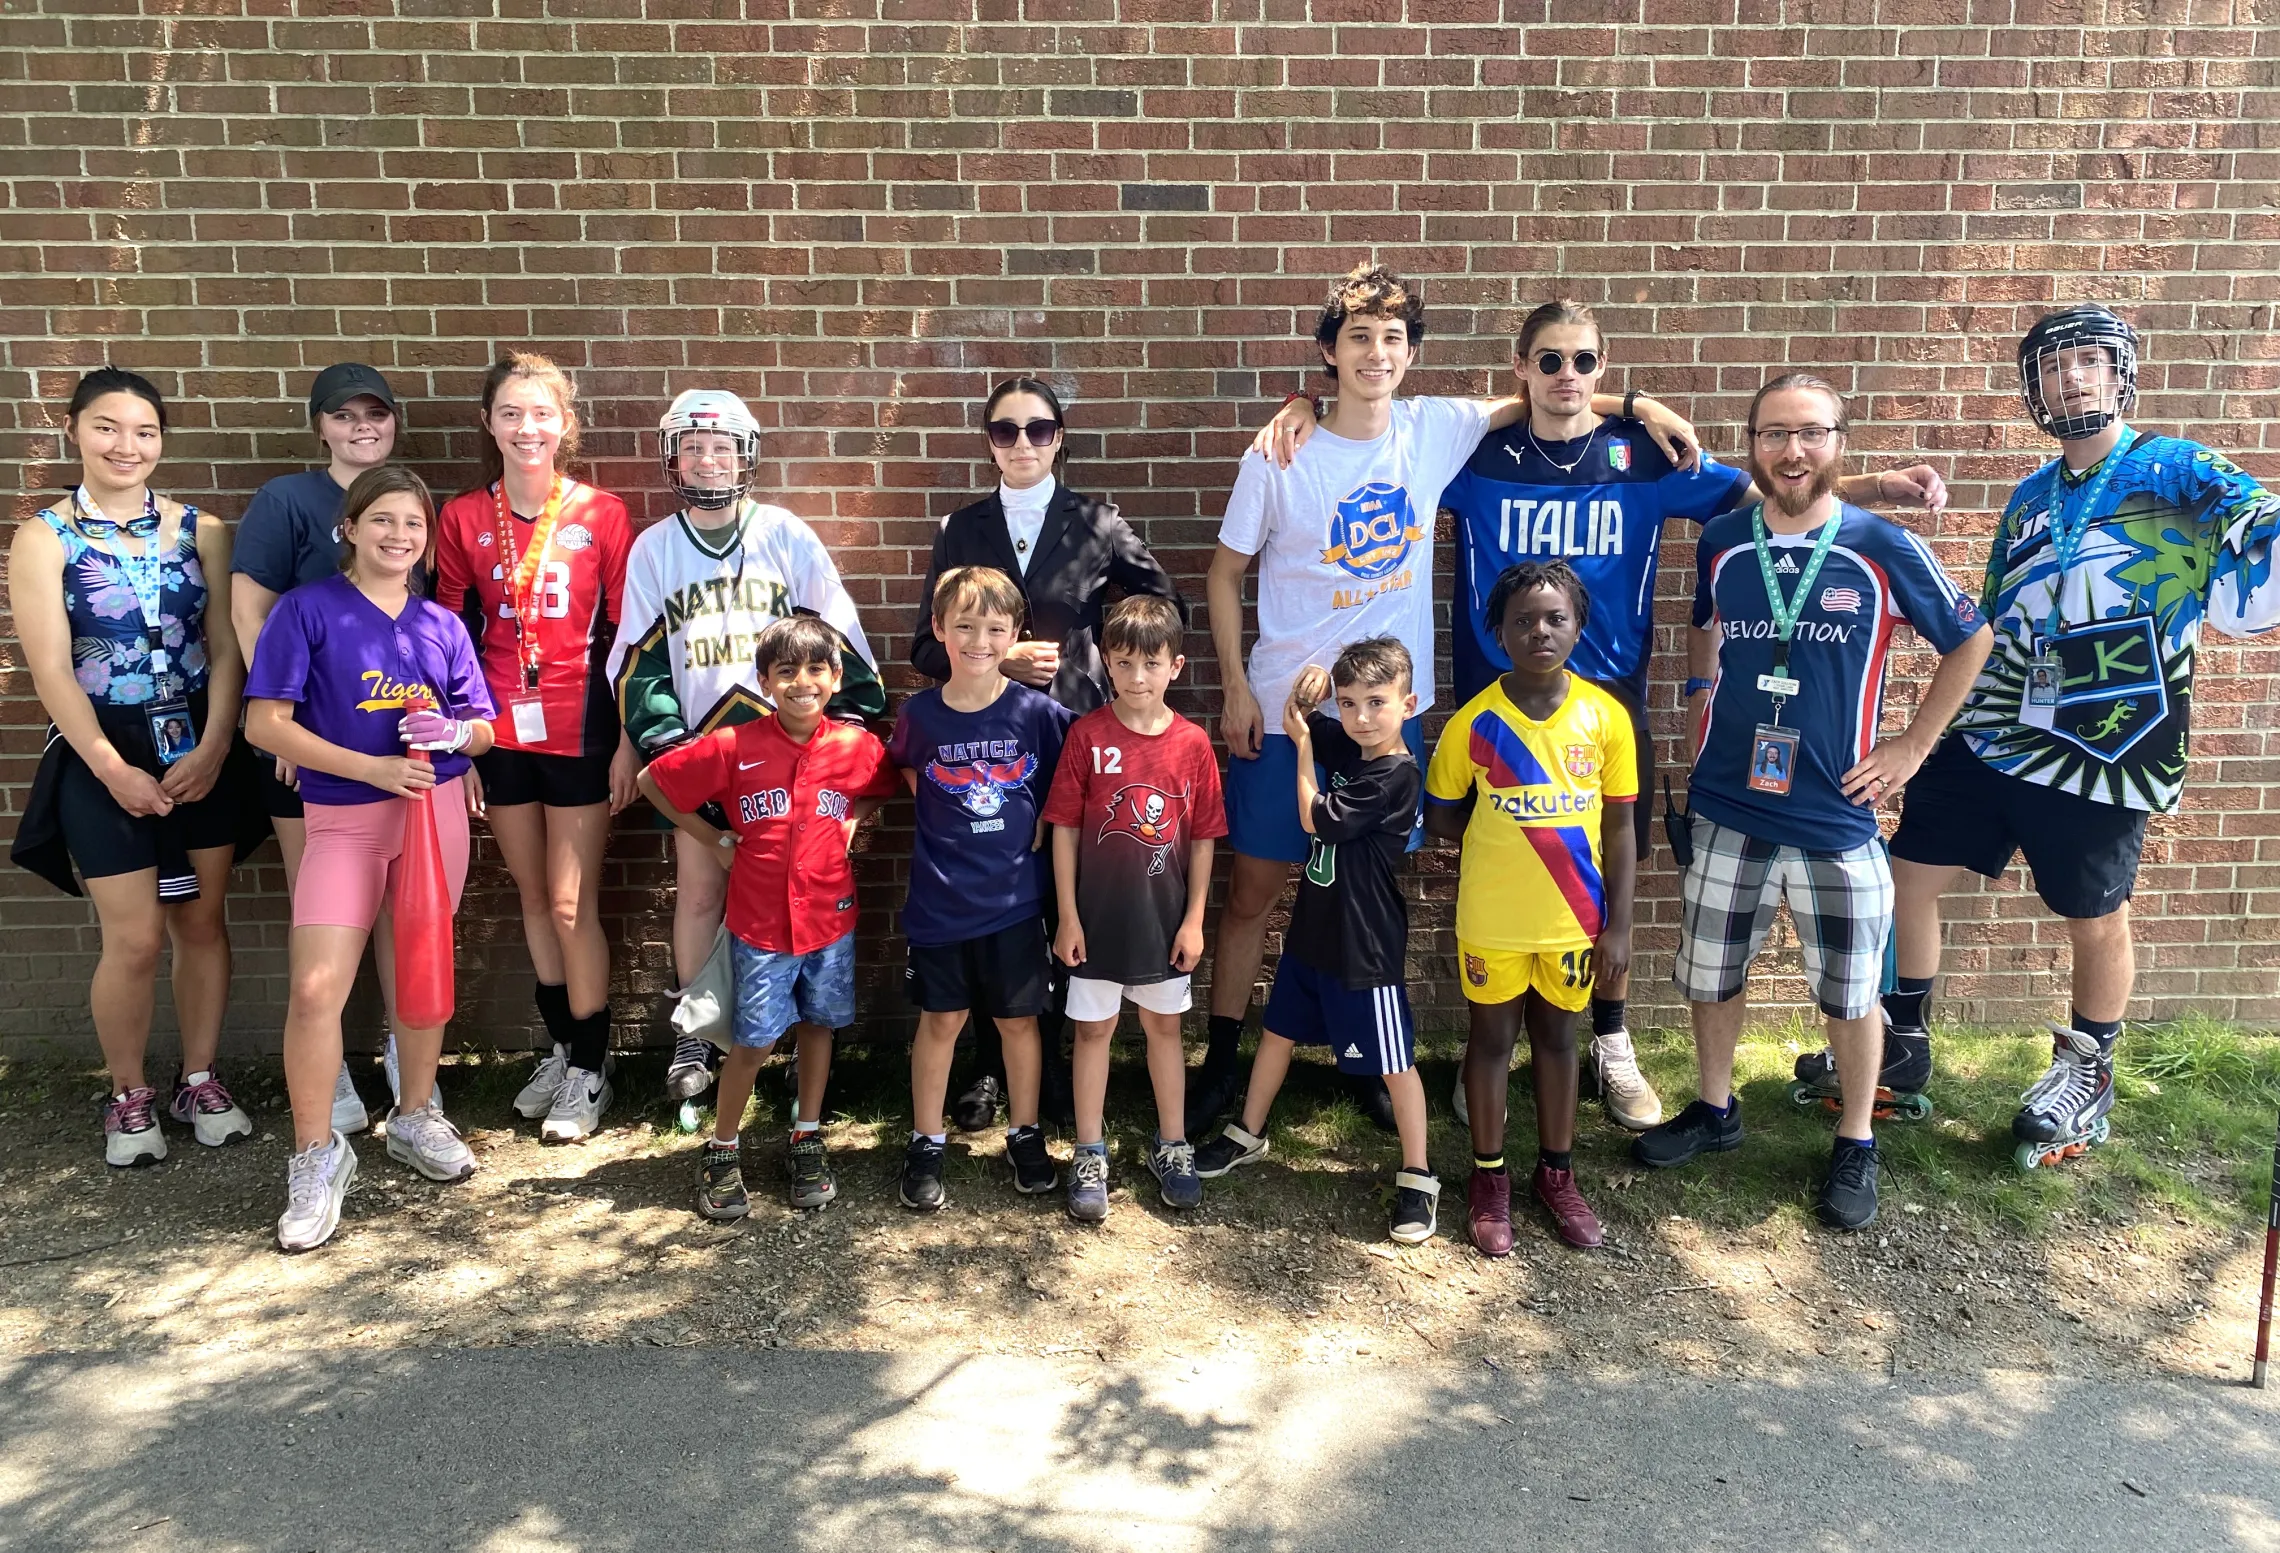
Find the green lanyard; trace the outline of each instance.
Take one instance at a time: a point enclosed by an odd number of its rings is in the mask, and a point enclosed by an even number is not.
[[[1811,589],[1835,541],[1841,522],[1841,511],[1828,519],[1797,582],[1796,594],[1785,600],[1778,582],[1761,503],[1752,509],[1753,538],[1778,643],[1773,672],[1778,677],[1787,677],[1789,642],[1810,595]]]

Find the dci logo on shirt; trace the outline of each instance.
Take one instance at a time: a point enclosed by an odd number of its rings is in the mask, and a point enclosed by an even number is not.
[[[1349,494],[1337,504],[1330,523],[1329,544],[1321,558],[1358,579],[1368,580],[1386,577],[1406,560],[1411,544],[1424,537],[1405,487],[1384,482],[1369,482]]]

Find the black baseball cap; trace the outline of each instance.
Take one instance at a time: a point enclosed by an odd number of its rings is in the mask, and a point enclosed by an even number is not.
[[[372,396],[395,411],[397,402],[384,376],[372,366],[355,362],[343,362],[330,365],[317,376],[310,393],[309,408],[311,418],[336,411],[352,399],[362,396]]]

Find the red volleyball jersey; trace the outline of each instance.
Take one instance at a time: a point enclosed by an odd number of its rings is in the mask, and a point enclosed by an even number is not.
[[[512,513],[513,553],[500,555],[494,483],[446,501],[438,517],[435,556],[436,600],[468,622],[497,710],[493,731],[499,747],[561,756],[607,756],[618,740],[617,714],[604,667],[621,607],[632,532],[627,510],[618,496],[566,478],[561,506],[543,558],[534,575],[538,683],[535,692],[526,686],[523,631],[509,596],[508,573],[524,557],[541,515]],[[525,737],[533,715],[515,704],[535,701],[543,737]]]
[[[852,932],[856,926],[855,879],[848,849],[856,800],[892,796],[901,785],[879,738],[857,725],[824,720],[805,745],[790,740],[772,715],[706,734],[658,755],[648,769],[665,799],[687,814],[718,801],[738,837],[725,906],[728,931],[755,949],[806,955]]]

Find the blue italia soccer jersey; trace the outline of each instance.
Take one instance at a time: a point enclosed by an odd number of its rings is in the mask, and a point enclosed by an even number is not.
[[[1441,500],[1459,519],[1452,659],[1457,696],[1468,701],[1511,666],[1483,612],[1489,591],[1503,570],[1523,560],[1566,559],[1591,595],[1591,614],[1569,667],[1591,680],[1642,684],[1651,650],[1658,550],[1666,520],[1675,516],[1701,523],[1739,503],[1750,484],[1747,474],[1702,456],[1694,470],[1676,469],[1637,421],[1609,416],[1585,438],[1547,442],[1533,436],[1526,422],[1487,434]]]
[[[1800,735],[1787,794],[1751,790],[1749,767],[1757,725],[1775,722],[1773,698],[1757,682],[1774,669],[1777,641],[1765,580],[1753,540],[1752,507],[1712,519],[1701,536],[1693,620],[1697,628],[1715,623],[1720,636],[1717,671],[1689,790],[1692,811],[1760,840],[1822,852],[1846,851],[1878,836],[1874,812],[1845,798],[1840,779],[1872,749],[1878,737],[1886,660],[1893,631],[1904,622],[1943,655],[1964,644],[1983,624],[1978,606],[1952,583],[1918,535],[1848,504],[1838,510],[1838,533],[1799,613],[1789,650],[1787,672],[1800,683],[1800,695],[1785,701],[1778,722]],[[1775,575],[1786,597],[1794,595],[1822,530],[1768,535]]]

